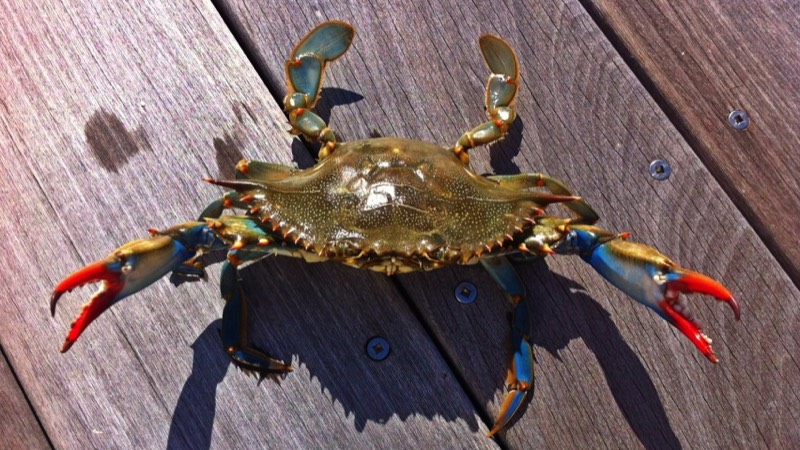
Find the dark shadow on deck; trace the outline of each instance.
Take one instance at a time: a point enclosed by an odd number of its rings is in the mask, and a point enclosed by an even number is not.
[[[443,387],[454,382],[452,378],[429,375],[420,370],[408,370],[416,364],[416,343],[396,324],[375,321],[363,311],[374,310],[383,299],[338,298],[300,280],[292,285],[291,276],[303,262],[277,257],[242,270],[243,287],[251,295],[250,336],[253,343],[285,361],[294,360],[296,365],[307,370],[313,384],[319,383],[321,390],[315,394],[340,404],[346,415],[353,415],[356,429],[362,431],[368,422],[383,423],[396,416],[402,421],[416,414],[431,419],[438,417],[448,421],[464,420],[473,431],[478,428],[472,411],[438,407],[427,395],[442,395]],[[619,331],[609,314],[574,281],[551,272],[543,261],[518,267],[527,284],[531,305],[534,351],[545,350],[556,356],[574,339],[582,339],[596,357],[617,406],[644,447],[649,449],[680,448],[680,443],[671,426],[650,375]],[[193,369],[182,390],[174,412],[168,444],[168,448],[208,448],[214,423],[216,388],[228,371],[229,361],[221,347],[217,321],[208,326],[192,346],[194,353]],[[363,350],[366,341],[377,333],[392,342],[392,353],[387,360],[377,363],[368,359]],[[354,273],[355,283],[364,283],[364,277],[381,276],[377,274],[366,274],[335,264],[326,263],[308,265],[312,277],[325,277],[330,270]],[[486,405],[503,384],[505,368],[498,363],[495,385],[479,387],[473,394],[474,401]],[[298,314],[299,303],[312,302],[318,310],[316,318]],[[342,330],[342,318],[352,317],[353,329]],[[431,289],[450,290],[450,286],[438,287],[435,279],[431,277]],[[246,376],[238,371],[230,371],[229,376]],[[279,385],[269,383],[266,389],[280,389]],[[497,308],[505,308],[504,302],[498,298]],[[287,376],[307,376],[301,371]]]
[[[194,353],[192,371],[184,385],[177,402],[170,427],[167,445],[167,449],[200,448],[209,448],[216,410],[216,392],[217,386],[226,375],[230,361],[226,354],[222,350],[218,331],[221,326],[221,320],[217,320],[208,326],[191,346]]]
[[[528,294],[531,299],[531,307],[534,351],[542,347],[557,358],[559,351],[563,350],[572,339],[581,339],[596,357],[617,406],[644,447],[648,449],[680,448],[681,444],[672,428],[651,377],[636,354],[622,336],[608,312],[589,295],[583,286],[570,279],[550,271],[544,261],[538,261],[527,267],[517,266],[524,280],[534,280],[528,283]],[[536,296],[536,292],[545,292],[549,295]],[[648,310],[642,308],[641,314],[651,314]]]
[[[522,118],[518,117],[511,125],[508,131],[503,139],[489,146],[490,162],[494,174],[510,175],[522,173],[519,167],[512,159],[520,153],[524,127],[524,123]],[[478,148],[471,151],[486,151],[482,148]]]
[[[151,150],[150,144],[147,135],[141,127],[131,131],[125,125],[116,114],[100,109],[93,113],[84,126],[84,131],[87,145],[103,168],[115,173],[132,157],[137,153],[143,150]]]
[[[360,271],[333,263],[308,264],[289,258],[271,258],[240,270],[242,285],[250,299],[249,338],[253,345],[284,361],[292,361],[296,370],[284,377],[303,377],[302,383],[311,386],[303,395],[319,396],[320,403],[339,403],[347,417],[352,415],[356,431],[363,431],[369,421],[380,424],[396,419],[404,421],[411,417],[422,416],[430,420],[462,421],[474,432],[479,426],[471,405],[465,401],[459,385],[434,353],[420,354],[427,344],[419,341],[419,333],[412,331],[398,317],[398,308],[406,308],[401,297],[390,299],[355,295],[349,298],[342,290],[320,291],[320,284],[297,278],[300,265],[306,265],[306,271],[316,279],[343,279],[346,274],[352,275],[353,285],[345,289],[370,289],[369,285],[384,275]],[[208,326],[192,346],[194,357],[192,372],[183,387],[173,415],[167,448],[209,448],[214,423],[217,385],[226,377],[245,377],[241,371],[228,370],[230,363],[221,346],[218,321]],[[378,334],[391,342],[391,355],[379,363],[369,359],[365,351],[368,340]],[[261,389],[284,389],[280,385],[267,382],[263,388],[254,379],[252,386],[255,396],[262,395]],[[309,317],[308,303],[314,305],[314,317]],[[263,432],[271,425],[265,422]]]

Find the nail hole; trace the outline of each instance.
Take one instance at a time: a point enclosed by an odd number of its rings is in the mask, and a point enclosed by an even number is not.
[[[657,180],[662,181],[667,179],[671,174],[671,168],[668,162],[661,160],[655,160],[650,163],[649,170],[651,176]]]
[[[457,300],[462,303],[471,303],[476,299],[477,295],[477,288],[470,282],[460,282],[457,286],[454,293]]]
[[[367,344],[366,349],[367,354],[372,360],[377,361],[381,361],[387,358],[390,352],[391,348],[388,341],[384,338],[379,336],[377,336],[370,339]]]

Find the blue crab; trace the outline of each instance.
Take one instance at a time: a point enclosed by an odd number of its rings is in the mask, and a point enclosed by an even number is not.
[[[294,133],[321,144],[318,164],[305,170],[246,159],[238,163],[236,180],[205,180],[231,190],[205,208],[197,220],[180,224],[123,245],[108,256],[73,273],[56,286],[51,299],[52,314],[63,293],[93,281],[102,284],[73,323],[61,350],[65,353],[92,321],[115,303],[135,293],[171,272],[190,279],[206,278],[200,255],[209,251],[228,251],[221,270],[221,289],[224,302],[221,336],[223,347],[237,367],[262,374],[291,372],[292,367],[251,346],[246,337],[246,294],[240,287],[236,268],[273,254],[301,258],[309,262],[337,261],[353,267],[381,272],[389,275],[453,265],[483,264],[514,306],[511,333],[513,353],[509,367],[508,390],[490,436],[512,419],[533,384],[533,360],[523,285],[507,257],[525,260],[552,254],[578,255],[612,284],[652,310],[686,335],[711,362],[718,362],[709,340],[683,305],[680,292],[708,294],[730,305],[739,319],[739,309],[731,293],[718,281],[681,267],[651,247],[627,240],[629,234],[610,232],[594,225],[600,217],[582,198],[573,195],[562,182],[543,174],[478,176],[469,166],[469,149],[501,139],[516,117],[514,103],[520,79],[518,58],[510,45],[496,35],[481,35],[478,43],[490,73],[484,97],[488,121],[463,134],[451,148],[395,137],[339,143],[330,127],[312,110],[319,99],[325,67],[348,51],[355,33],[349,24],[332,20],[316,27],[297,44],[285,66],[289,92],[283,101]],[[563,218],[550,215],[545,210],[554,204],[564,205],[571,214]],[[224,214],[224,210],[240,210],[241,214]]]

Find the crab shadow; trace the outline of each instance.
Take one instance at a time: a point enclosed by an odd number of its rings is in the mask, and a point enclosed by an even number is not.
[[[364,98],[361,94],[345,89],[334,87],[322,87],[321,96],[314,110],[316,114],[320,116],[326,123],[330,123],[332,109],[337,106],[342,106],[358,102]]]
[[[270,259],[242,270],[243,287],[251,298],[250,339],[256,347],[267,348],[276,358],[292,362],[299,370],[286,377],[299,377],[299,384],[312,386],[303,395],[315,395],[313,402],[340,404],[348,421],[352,417],[356,431],[362,432],[368,422],[382,424],[395,417],[403,421],[412,416],[422,416],[431,420],[464,421],[473,432],[478,427],[473,409],[453,407],[446,402],[433,402],[427,395],[457,395],[462,387],[446,388],[456,383],[452,378],[434,377],[424,370],[437,362],[419,362],[420,352],[405,324],[395,319],[396,309],[386,297],[372,298],[366,295],[341,298],[356,287],[380,294],[374,285],[383,275],[362,272],[331,263],[310,264],[300,271],[300,260]],[[545,350],[560,360],[559,354],[572,340],[580,339],[593,354],[604,375],[610,394],[644,448],[680,448],[680,442],[672,429],[651,377],[606,311],[578,283],[550,271],[542,261],[518,267],[530,291],[532,335],[535,352]],[[169,433],[168,448],[209,448],[217,405],[217,387],[225,377],[243,377],[242,372],[229,370],[230,361],[222,349],[219,334],[220,320],[208,326],[191,346],[194,353],[192,371],[184,384],[175,408]],[[495,385],[478,387],[475,400],[484,405],[492,401],[496,392],[503,388],[505,355],[495,355],[496,349],[471,347],[467,350],[496,358],[489,374]],[[392,356],[379,363],[368,360],[363,347],[370,337],[376,335],[386,336],[392,343]],[[353,278],[352,285],[321,292],[312,279],[338,280],[349,276]],[[413,274],[426,278],[428,289],[452,294],[450,282],[430,278],[431,274]],[[273,397],[263,390],[293,389],[267,380],[260,389],[253,381],[255,396]],[[264,410],[264,418],[255,420],[268,428],[269,411]],[[499,300],[490,307],[503,313],[503,300]],[[301,271],[310,279],[292,279]],[[498,329],[505,336],[505,329],[494,324],[486,325]],[[435,315],[429,320],[449,320]]]
[[[450,423],[462,421],[472,430],[478,430],[479,426],[472,407],[462,394],[433,345],[421,336],[424,332],[409,314],[405,300],[394,292],[384,276],[331,263],[309,264],[289,258],[270,258],[240,270],[242,285],[250,304],[248,338],[254,347],[265,350],[281,361],[291,361],[296,370],[275,382],[268,378],[259,384],[239,371],[230,370],[231,364],[222,347],[219,334],[220,321],[210,324],[191,346],[194,353],[192,371],[184,383],[174,410],[168,438],[168,448],[209,448],[216,415],[223,404],[240,403],[230,398],[219,399],[218,386],[227,377],[240,377],[252,386],[252,397],[242,400],[241,409],[251,412],[256,433],[271,434],[275,422],[288,421],[298,426],[315,428],[314,419],[284,415],[279,418],[269,415],[276,407],[285,412],[285,402],[304,402],[316,409],[334,408],[333,412],[319,412],[320,416],[343,413],[341,427],[353,426],[356,432],[363,432],[368,423],[382,424],[396,420],[405,421],[411,417],[443,420]],[[373,336],[382,336],[391,342],[391,356],[379,363],[370,359],[366,351],[367,343]],[[437,397],[457,399],[443,401]]]
[[[216,410],[216,395],[217,385],[224,379],[231,361],[222,350],[218,331],[221,327],[221,319],[213,322],[200,334],[191,347],[194,354],[193,358],[192,372],[185,382],[180,394],[174,411],[168,436],[167,449],[192,448],[210,448],[211,436]]]
[[[490,165],[495,174],[511,175],[522,173],[519,167],[512,159],[520,153],[524,128],[524,122],[521,117],[517,117],[515,121],[512,123],[503,139],[489,146]]]
[[[583,286],[548,269],[546,262],[540,260],[517,268],[523,279],[530,280],[527,287],[531,303],[531,319],[533,348],[542,348],[561,361],[559,354],[573,339],[580,339],[593,354],[602,371],[609,390],[617,406],[641,444],[648,449],[681,448],[680,442],[671,426],[653,381],[640,359],[623,337],[608,312],[588,294]],[[536,295],[537,292],[545,292],[550,295]]]

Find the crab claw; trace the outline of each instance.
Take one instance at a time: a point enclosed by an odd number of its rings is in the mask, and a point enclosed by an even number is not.
[[[118,294],[122,291],[124,284],[121,279],[122,272],[118,267],[114,267],[114,263],[107,260],[92,263],[68,276],[55,287],[50,301],[51,315],[55,316],[55,310],[57,302],[64,293],[91,282],[102,282],[100,289],[91,297],[79,315],[72,324],[70,331],[61,348],[62,353],[67,351],[91,322],[95,319],[115,301]]]
[[[711,346],[712,340],[701,332],[701,326],[692,316],[686,303],[681,297],[679,293],[699,293],[714,296],[717,300],[727,303],[733,310],[737,321],[740,317],[739,306],[728,289],[717,281],[705,275],[681,267],[656,250],[648,246],[616,237],[609,239],[608,236],[600,238],[600,243],[587,252],[581,252],[581,256],[606,279],[629,296],[653,310],[687,336],[704,355],[713,363],[719,362]],[[586,230],[578,229],[577,233],[592,233]],[[585,234],[581,239],[592,238]]]
[[[206,225],[202,223],[189,223],[171,229],[164,233],[145,239],[134,240],[117,249],[104,259],[90,264],[68,276],[55,287],[50,300],[51,314],[55,315],[56,304],[65,292],[90,283],[101,282],[100,288],[91,297],[73,323],[60,352],[66,352],[90,324],[114,303],[146,287],[173,270],[196,254],[198,243],[208,239]]]

